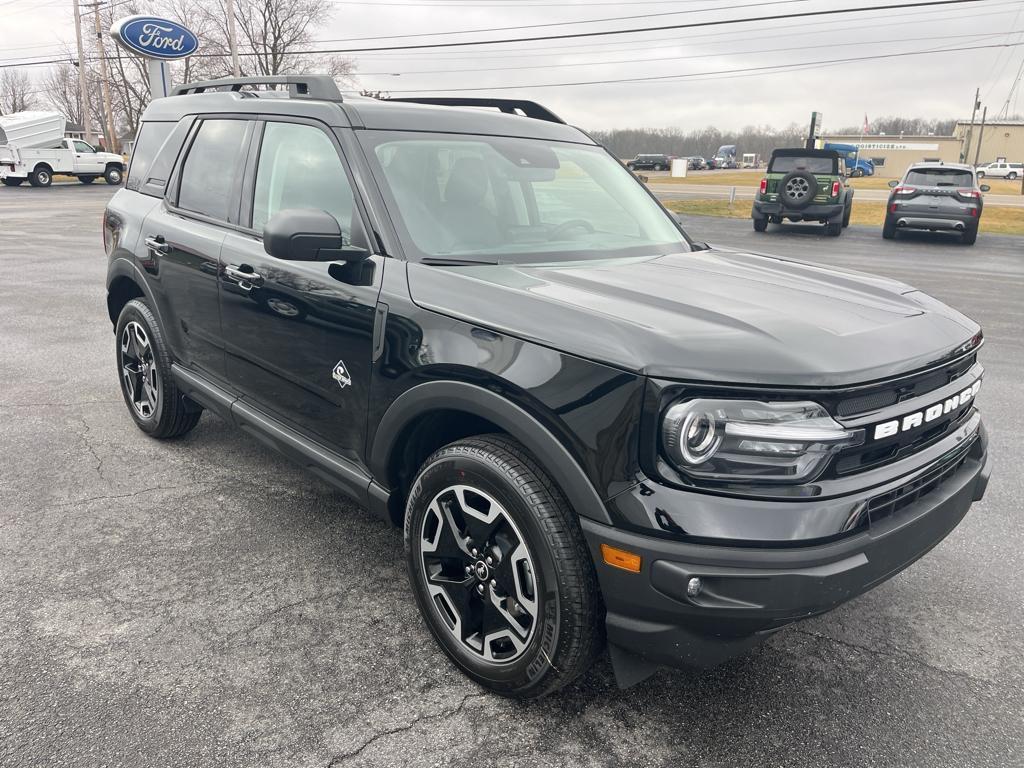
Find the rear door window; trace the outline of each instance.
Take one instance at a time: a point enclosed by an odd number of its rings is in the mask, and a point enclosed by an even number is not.
[[[974,186],[972,173],[961,169],[943,168],[924,168],[922,169],[913,169],[908,172],[905,183],[911,186],[915,185],[929,187],[946,187],[969,188]]]
[[[138,191],[145,178],[147,170],[174,126],[174,122],[151,122],[144,122],[139,131],[130,162],[126,185],[128,189]],[[84,142],[76,142],[76,148],[78,143],[85,144]]]
[[[813,174],[830,175],[834,172],[835,159],[826,157],[779,156],[772,159],[770,173],[787,173],[798,170],[808,171]]]
[[[180,208],[227,222],[240,184],[244,162],[247,125],[245,120],[225,119],[209,119],[203,120],[189,150],[181,172],[177,204]]]

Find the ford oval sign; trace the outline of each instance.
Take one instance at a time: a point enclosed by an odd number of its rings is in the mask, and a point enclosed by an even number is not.
[[[150,58],[167,60],[184,58],[195,53],[199,46],[198,37],[188,29],[176,22],[157,17],[147,16],[130,16],[116,22],[109,33],[123,46],[131,51]]]

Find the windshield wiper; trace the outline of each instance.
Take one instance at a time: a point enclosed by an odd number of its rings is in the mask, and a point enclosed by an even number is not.
[[[435,266],[485,265],[496,265],[500,262],[495,258],[488,259],[480,258],[480,259],[438,256],[434,257],[427,256],[420,260],[423,264]]]

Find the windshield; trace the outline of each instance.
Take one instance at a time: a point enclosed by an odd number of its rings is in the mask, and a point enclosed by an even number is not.
[[[835,161],[829,157],[776,156],[772,160],[769,172],[776,173],[787,173],[797,170],[807,171],[813,174],[832,175]]]
[[[521,138],[365,131],[360,136],[390,207],[398,213],[396,224],[405,249],[422,258],[493,263],[513,263],[654,255],[691,249],[678,228],[628,171],[599,147]]]
[[[923,168],[909,171],[905,180],[906,185],[914,185],[936,187],[947,187],[970,188],[974,186],[973,175],[968,171],[959,169],[941,168]]]

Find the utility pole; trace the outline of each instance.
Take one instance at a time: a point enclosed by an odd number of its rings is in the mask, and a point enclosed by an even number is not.
[[[111,152],[117,152],[117,141],[110,94],[108,69],[106,59],[104,37],[102,30],[99,9],[99,2],[92,3],[100,63],[101,81],[101,87],[105,117],[105,132],[107,136],[106,151]]]
[[[240,77],[240,66],[238,53],[236,28],[234,12],[234,0],[226,0],[226,11],[229,42],[233,73],[234,77]]]
[[[975,153],[974,166],[978,166],[980,152],[983,141],[983,133],[984,131],[987,113],[987,106],[983,109],[977,144]]]
[[[980,88],[978,88],[974,99],[971,119],[967,133],[964,147],[961,156],[961,162],[968,162],[974,127],[974,123],[977,111],[980,106]]]
[[[79,85],[79,94],[81,118],[86,142],[90,144],[95,144],[89,111],[89,100],[88,77],[86,67],[82,37],[80,8],[78,0],[73,0],[74,17],[76,34],[78,60],[77,64]]]

